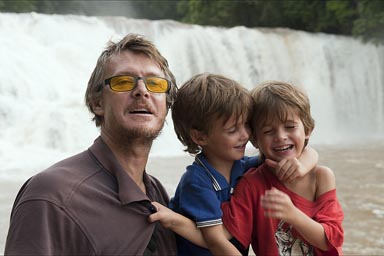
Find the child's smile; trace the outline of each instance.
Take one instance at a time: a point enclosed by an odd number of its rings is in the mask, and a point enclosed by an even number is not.
[[[300,118],[295,111],[290,111],[290,115],[287,115],[287,119],[282,121],[283,120],[276,119],[272,122],[264,125],[258,129],[256,137],[257,137],[257,144],[259,148],[263,153],[267,159],[271,159],[275,161],[279,161],[285,158],[298,158],[301,154],[304,148],[305,139],[310,136],[305,135],[304,126]]]

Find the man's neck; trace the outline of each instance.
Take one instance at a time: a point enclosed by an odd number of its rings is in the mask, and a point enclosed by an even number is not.
[[[149,154],[151,147],[151,143],[144,143],[138,140],[116,141],[102,133],[101,137],[111,150],[124,170],[141,189],[145,192],[145,188],[143,180],[143,174],[145,170],[148,159]]]

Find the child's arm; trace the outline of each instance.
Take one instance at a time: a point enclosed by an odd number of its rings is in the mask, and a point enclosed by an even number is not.
[[[318,153],[314,149],[309,147],[305,147],[302,153],[299,158],[290,158],[284,159],[279,162],[274,161],[266,158],[266,164],[276,170],[276,175],[280,181],[284,182],[285,181],[290,182],[296,179],[304,176],[316,166],[318,162]]]
[[[273,187],[271,190],[266,191],[265,195],[261,197],[261,205],[264,209],[265,215],[269,217],[283,220],[292,225],[303,237],[310,244],[322,250],[326,251],[329,249],[326,236],[323,225],[308,216],[294,205],[288,195],[281,191]],[[331,190],[335,189],[335,178],[332,170],[324,167],[316,167],[316,179],[318,184],[317,188],[316,199],[321,195]]]
[[[197,228],[195,223],[191,220],[184,216],[175,212],[159,203],[155,202],[151,203],[157,208],[157,212],[150,215],[148,220],[151,222],[159,221],[162,226],[171,230],[176,233],[195,244],[204,248],[208,248],[207,244],[204,239],[201,230]]]
[[[231,242],[228,240],[232,238],[229,232],[225,229],[223,225],[219,225],[203,228],[200,229],[196,227],[195,223],[191,220],[182,215],[177,213],[166,207],[156,202],[151,203],[157,208],[157,212],[149,216],[149,221],[152,222],[159,221],[164,227],[169,229],[195,244],[208,249],[212,252],[213,255],[242,255]]]
[[[265,216],[269,217],[283,220],[288,223],[292,225],[303,237],[309,243],[314,246],[322,250],[327,251],[328,247],[326,238],[323,226],[319,223],[312,219],[300,210],[294,206],[290,199],[288,195],[281,191],[276,189],[275,187],[270,190],[266,191],[265,195],[261,197],[261,205],[265,211]]]
[[[236,248],[228,239],[225,234],[225,229],[223,225],[216,225],[214,226],[213,226],[201,228],[201,231],[210,251],[213,255],[241,255],[241,254]],[[229,234],[228,231],[227,234]]]

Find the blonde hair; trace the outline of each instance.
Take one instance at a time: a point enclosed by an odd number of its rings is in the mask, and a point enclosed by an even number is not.
[[[251,104],[251,99],[248,90],[235,81],[220,75],[207,73],[203,73],[194,76],[179,88],[177,98],[172,107],[172,117],[176,134],[178,138],[186,148],[185,151],[194,154],[198,153],[200,149],[198,145],[192,140],[191,133],[192,129],[208,134],[212,128],[221,117],[225,121],[222,125],[230,119],[234,114],[237,121],[242,117],[246,119],[250,118]]]
[[[93,110],[94,105],[100,98],[102,94],[102,89],[104,85],[105,75],[105,69],[108,62],[112,57],[117,55],[124,51],[130,51],[144,54],[157,63],[165,75],[167,79],[171,80],[171,88],[166,97],[167,107],[169,109],[173,103],[176,96],[177,88],[174,76],[170,70],[166,59],[159,52],[154,44],[140,35],[136,34],[129,34],[116,43],[110,41],[105,49],[98,58],[96,66],[93,71],[88,83],[88,86],[85,95],[85,102],[90,112],[94,114],[93,120],[98,128],[103,122],[103,117],[97,115]]]

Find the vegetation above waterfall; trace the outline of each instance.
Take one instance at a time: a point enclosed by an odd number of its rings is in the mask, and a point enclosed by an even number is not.
[[[244,0],[238,1],[232,0],[167,0],[157,1],[153,0],[131,1],[97,1],[89,0],[85,1],[73,0],[60,1],[56,0],[19,0],[15,1],[5,0],[0,0],[0,12],[34,12],[54,14],[105,15],[113,15],[126,16],[130,18],[139,18],[156,20],[163,19],[170,19],[187,23],[203,25],[231,27],[235,26],[258,27],[284,27],[312,32],[321,32],[334,34],[349,35],[380,43],[384,43],[384,0],[315,0],[297,1],[285,0],[277,1]]]

